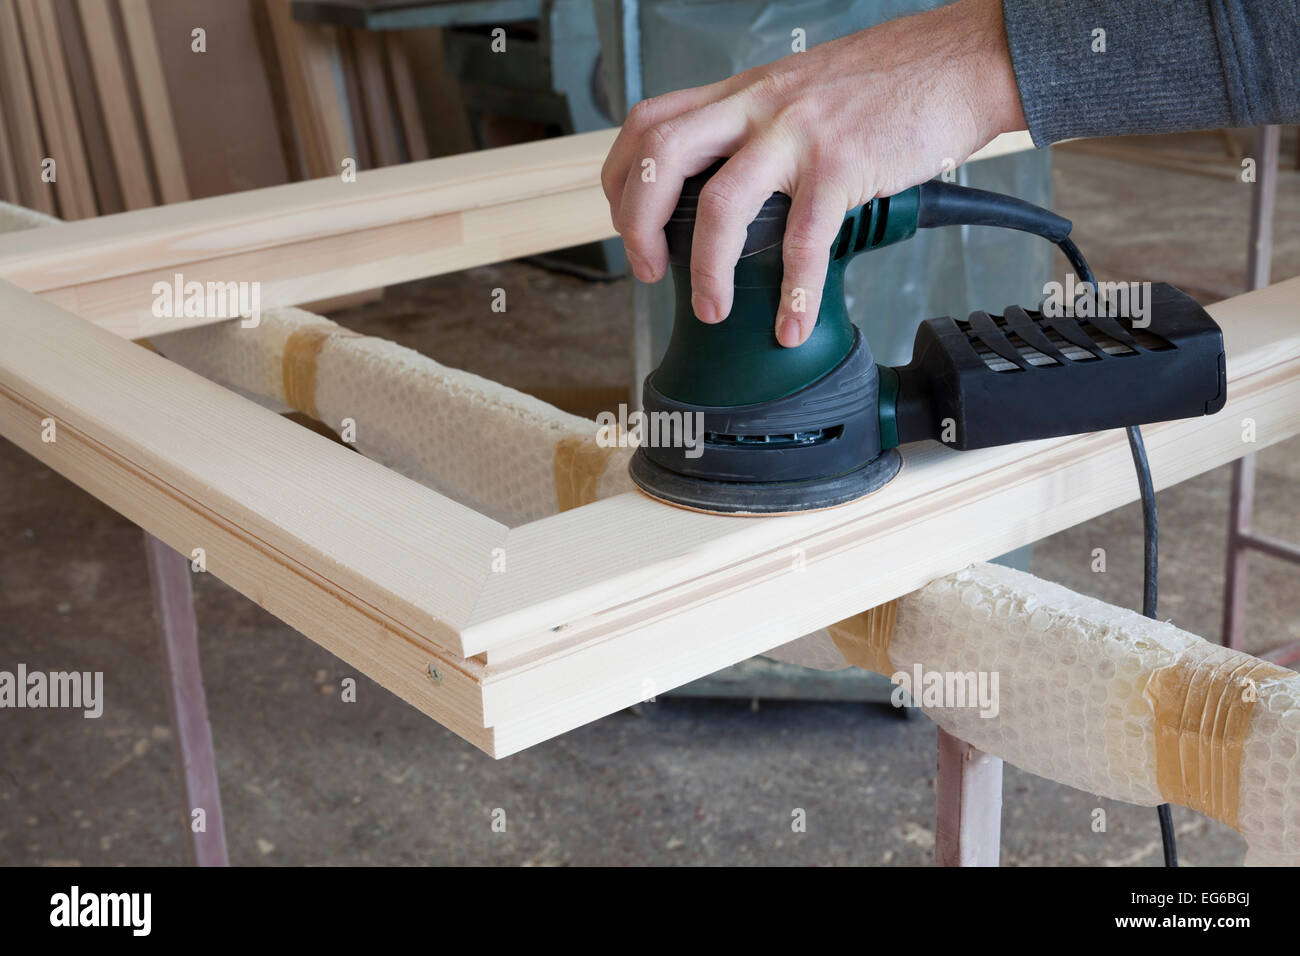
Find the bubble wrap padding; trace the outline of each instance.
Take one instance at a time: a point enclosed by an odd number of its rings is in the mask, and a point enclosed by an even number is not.
[[[596,424],[488,379],[448,367],[387,340],[350,334],[328,320],[294,308],[265,311],[257,328],[242,328],[237,320],[152,338],[152,344],[165,356],[219,383],[287,405],[302,406],[286,391],[285,346],[314,331],[324,338],[315,352],[311,414],[338,432],[347,417],[355,422],[355,445],[362,453],[485,514],[512,526],[554,514],[566,497],[590,500],[633,489],[626,471],[628,449],[595,450]],[[585,493],[557,486],[571,484],[573,470],[596,469]],[[561,454],[567,442],[595,455]]]
[[[1182,776],[1194,799],[1174,802],[1196,804],[1195,793],[1223,777],[1220,747],[1207,743],[1227,721],[1225,715],[1244,689],[1240,681],[1223,681],[1223,694],[1209,697],[1203,711],[1187,711],[1182,695],[1168,696],[1167,675],[1179,672],[1179,662],[1224,661],[1216,670],[1203,662],[1190,669],[1204,679],[1208,673],[1251,675],[1257,697],[1246,718],[1234,812],[1196,807],[1238,828],[1249,845],[1248,865],[1300,865],[1300,674],[1260,662],[1246,654],[1209,646],[1193,634],[1007,568],[984,563],[938,580],[899,600],[896,626],[887,649],[892,671],[912,673],[918,663],[925,672],[997,672],[999,680],[997,716],[981,717],[978,708],[927,708],[927,713],[949,733],[1030,772],[1090,792],[1146,806],[1172,799],[1160,787],[1156,713],[1184,711]],[[824,665],[837,649],[831,639],[816,637],[779,648],[773,655],[795,663]],[[1179,776],[1180,762],[1165,763]]]
[[[27,208],[0,201],[0,233],[14,232],[34,228],[50,225],[60,224],[62,220]]]

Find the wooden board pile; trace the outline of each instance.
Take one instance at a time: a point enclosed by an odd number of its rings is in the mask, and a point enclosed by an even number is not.
[[[290,0],[151,0],[3,0],[0,4],[0,199],[71,221],[308,178],[341,176],[346,162],[356,171],[430,156],[410,62],[401,34],[341,30],[293,20]]]

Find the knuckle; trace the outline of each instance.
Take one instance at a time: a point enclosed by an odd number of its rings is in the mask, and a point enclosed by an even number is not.
[[[723,285],[724,277],[709,263],[693,264],[691,268],[692,283],[694,287],[717,285]]]
[[[784,255],[790,261],[806,268],[814,268],[821,259],[828,259],[828,242],[804,228],[796,231],[787,231],[784,241]]]
[[[702,215],[712,219],[725,219],[735,210],[743,195],[743,187],[732,177],[719,173],[712,177],[700,192],[699,205]]]
[[[795,88],[798,82],[794,71],[774,70],[765,73],[755,79],[748,87],[750,94],[762,101],[770,103],[776,103],[781,102],[788,98]]]
[[[654,118],[658,111],[657,98],[642,100],[633,105],[626,118],[624,125],[633,129],[640,129],[648,127],[654,122]]]
[[[772,123],[779,129],[790,131],[805,129],[818,123],[820,119],[816,114],[816,110],[801,100],[796,102],[783,104],[774,113]]]
[[[677,142],[678,132],[676,124],[671,121],[665,121],[655,125],[645,133],[642,139],[642,143],[645,148],[644,154],[662,158],[671,155]]]
[[[815,304],[820,298],[823,288],[820,282],[792,281],[783,283],[783,298],[790,299],[796,292],[802,294],[808,303]]]
[[[624,176],[607,162],[601,171],[601,182],[604,195],[612,205],[619,195]]]

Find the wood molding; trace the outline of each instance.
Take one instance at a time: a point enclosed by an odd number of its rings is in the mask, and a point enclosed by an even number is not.
[[[0,3],[0,96],[3,100],[8,122],[8,133],[14,137],[13,154],[19,192],[15,201],[48,215],[56,215],[54,189],[41,179],[41,161],[47,155],[39,123],[35,97],[27,65],[16,9],[10,2]]]
[[[1123,434],[1110,432],[961,453],[925,443],[907,447],[900,478],[863,502],[826,512],[769,519],[724,518],[673,509],[632,493],[510,530],[11,285],[0,285],[0,432],[179,551],[205,546],[209,570],[473,743],[500,757],[917,588],[934,577],[1064,528],[1137,497]],[[1293,319],[1300,278],[1213,306],[1228,347],[1229,402],[1219,415],[1144,428],[1157,487],[1162,487],[1300,432],[1300,328]],[[509,556],[507,573],[489,572],[495,547]],[[1255,419],[1258,444],[1242,443],[1243,418]],[[57,421],[57,441],[41,441],[42,421]]]
[[[428,159],[430,154],[415,86],[414,75],[402,34],[396,32],[385,32],[387,57],[397,112],[408,155],[411,161],[420,161]]]
[[[263,308],[319,300],[575,244],[614,234],[598,179],[612,130],[362,172],[352,184],[338,176],[175,204],[67,224],[54,236],[42,231],[20,237],[0,236],[0,276],[119,334],[134,338],[206,323],[207,319],[156,320],[150,313],[154,281],[170,281],[177,271],[196,281],[259,281]]]
[[[504,541],[505,527],[339,445],[326,440],[141,347],[106,332],[8,284],[0,283],[0,336],[7,344],[0,358],[0,383],[13,406],[57,420],[59,432],[77,433],[101,456],[96,475],[130,471],[153,484],[153,491],[131,502],[126,514],[185,555],[203,542],[181,539],[148,515],[151,507],[170,499],[217,517],[273,560],[310,568],[373,615],[391,618],[396,624],[454,646],[454,631],[466,622],[491,562],[491,549]],[[42,450],[39,430],[4,428],[5,435],[32,452],[34,446],[61,471],[59,441]]]
[[[57,236],[38,233],[0,238],[0,277],[130,339],[177,330],[216,319],[195,317],[160,320],[151,315],[152,285],[182,272],[188,281],[260,281],[262,307],[296,305],[607,238],[615,235],[598,177],[616,128],[361,172],[353,184],[337,176],[130,212],[66,225]],[[1028,148],[1027,133],[999,137],[971,161]]]

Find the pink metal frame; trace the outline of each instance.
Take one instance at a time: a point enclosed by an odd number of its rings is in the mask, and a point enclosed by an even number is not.
[[[1256,532],[1252,527],[1256,466],[1256,458],[1253,454],[1234,461],[1228,536],[1222,632],[1222,642],[1229,647],[1240,650],[1243,641],[1249,552],[1255,550],[1289,562],[1300,563],[1300,546]],[[1246,284],[1249,289],[1261,288],[1269,284],[1272,247],[1272,234],[1279,161],[1280,128],[1276,126],[1260,127],[1255,151],[1257,158],[1257,186],[1253,194]],[[1295,642],[1260,656],[1286,666],[1300,662],[1300,642]]]
[[[200,866],[228,866],[228,858],[214,752],[199,657],[197,623],[193,606],[190,561],[153,536],[144,535],[152,591],[168,681],[168,695],[180,771],[186,800],[185,817],[191,831],[195,862]],[[196,830],[197,809],[203,810],[203,829]]]
[[[985,753],[949,734],[940,727],[938,731],[938,752],[936,786],[936,831],[935,860],[939,866],[998,866],[1000,858],[1003,759]]]

